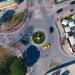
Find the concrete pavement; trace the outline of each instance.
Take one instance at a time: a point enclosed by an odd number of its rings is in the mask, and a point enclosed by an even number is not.
[[[46,41],[43,43],[49,43],[50,42],[51,43],[51,47],[44,52],[41,45],[39,46],[35,44],[31,41],[31,44],[36,45],[38,48],[41,54],[39,60],[38,58],[38,62],[35,63],[32,67],[33,71],[32,71],[31,75],[44,75],[45,72],[50,69],[50,65],[49,67],[51,60],[51,59],[55,59],[55,60],[60,62],[61,64],[75,59],[75,58],[71,57],[69,57],[65,55],[64,54],[61,48],[59,34],[58,30],[55,24],[55,20],[56,20],[54,16],[50,14],[50,13],[46,8],[43,2],[42,1],[40,5],[39,2],[39,0],[35,0],[35,7],[34,5],[35,8],[33,14],[33,16],[30,20],[27,25],[31,26],[32,24],[34,26],[35,30],[34,31],[40,30],[44,32],[45,32],[46,36]],[[54,28],[54,32],[51,34],[50,35],[49,28],[51,26],[55,27]],[[35,17],[35,14],[39,15],[40,12],[40,18],[39,16]],[[39,13],[35,12],[39,9]],[[36,9],[36,8],[40,6],[40,8]],[[47,53],[47,58],[46,56]]]
[[[51,47],[45,51],[43,51],[42,45],[36,45],[34,42],[33,44],[32,38],[30,43],[29,46],[31,45],[35,45],[39,48],[38,49],[40,52],[40,57],[36,63],[31,67],[30,66],[30,70],[32,67],[32,70],[31,75],[44,75],[50,68],[51,70],[50,64],[52,59],[54,59],[57,63],[57,61],[61,63],[60,64],[71,61],[71,60],[75,60],[75,58],[73,57],[69,57],[65,55],[64,54],[61,47],[59,35],[58,29],[55,24],[56,18],[54,17],[56,16],[50,13],[50,12],[46,7],[43,1],[44,0],[41,0],[41,2],[40,4],[40,0],[33,0],[34,2],[34,9],[32,17],[29,19],[28,19],[27,23],[26,23],[19,29],[15,32],[14,32],[9,35],[9,39],[10,37],[11,39],[10,43],[11,42],[17,41],[21,38],[23,37],[19,34],[21,34],[25,33],[27,25],[28,26],[34,26],[35,30],[34,28],[34,31],[40,30],[44,32],[46,36],[46,40],[45,40],[44,44],[49,43],[51,43]],[[54,28],[54,32],[51,34],[50,35],[49,28],[51,26],[55,27]],[[13,47],[12,51],[14,49]]]

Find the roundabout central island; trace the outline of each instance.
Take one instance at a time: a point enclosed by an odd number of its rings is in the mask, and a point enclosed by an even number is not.
[[[44,32],[40,31],[36,31],[38,32],[33,33],[32,38],[33,42],[37,44],[42,44],[45,40],[45,36]]]

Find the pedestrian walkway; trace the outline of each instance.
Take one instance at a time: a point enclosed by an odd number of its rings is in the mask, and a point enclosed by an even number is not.
[[[64,32],[64,30],[62,26],[60,21],[58,19],[56,22],[57,29],[58,28],[60,40],[61,47],[64,54],[70,56],[70,57],[73,56],[72,53],[72,48],[71,50],[70,45],[69,44],[66,40],[64,45],[62,42],[63,38],[65,37]]]

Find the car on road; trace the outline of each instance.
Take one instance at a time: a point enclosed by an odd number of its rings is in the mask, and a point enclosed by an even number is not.
[[[70,73],[70,71],[69,70],[65,70],[61,75],[69,75]]]
[[[49,42],[48,44],[43,45],[43,50],[44,50],[50,47],[51,46]]]
[[[33,6],[33,0],[30,0],[30,6]]]
[[[51,26],[49,29],[50,33],[52,33],[54,31],[54,27]]]
[[[58,70],[51,75],[60,75],[61,70]]]
[[[58,13],[58,14],[62,12],[64,10],[61,8],[57,10],[56,13]]]
[[[70,12],[73,12],[74,11],[74,7],[73,9],[70,9]]]
[[[60,75],[60,71],[62,70],[57,70],[57,71],[51,74],[52,73],[48,73],[45,75]]]
[[[70,5],[75,4],[75,1],[71,1],[70,4]]]

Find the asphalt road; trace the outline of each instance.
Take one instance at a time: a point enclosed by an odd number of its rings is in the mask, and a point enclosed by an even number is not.
[[[51,60],[52,59],[53,59],[59,63],[61,64],[67,62],[68,62],[75,59],[75,58],[71,57],[67,57],[66,54],[65,56],[61,48],[60,43],[58,29],[56,28],[55,21],[55,17],[52,15],[50,13],[46,8],[44,5],[43,1],[42,0],[40,4],[39,0],[35,0],[35,5],[34,3],[35,10],[34,8],[33,16],[30,20],[27,25],[32,26],[34,26],[35,30],[35,31],[40,30],[44,32],[45,32],[45,33],[47,37],[46,36],[46,41],[43,43],[51,43],[51,47],[45,51],[44,52],[41,45],[39,46],[35,44],[32,42],[30,43],[36,45],[40,51],[41,54],[39,60],[38,58],[38,62],[36,63],[31,67],[32,71],[31,75],[44,75],[45,72],[50,69],[50,65],[49,67]],[[54,31],[51,35],[49,32],[49,27],[52,26],[54,27]]]
[[[53,59],[59,63],[64,63],[75,59],[74,57],[68,57],[65,55],[64,54],[61,48],[60,43],[58,29],[56,28],[55,21],[55,17],[54,17],[55,15],[50,14],[53,12],[49,12],[47,8],[45,6],[43,0],[33,0],[34,2],[34,6],[33,4],[34,9],[33,13],[32,18],[29,19],[28,23],[23,25],[21,28],[14,32],[10,35],[11,41],[9,42],[14,42],[19,40],[22,36],[19,34],[23,34],[25,32],[26,28],[26,26],[34,26],[35,30],[35,31],[40,30],[44,32],[45,32],[46,36],[46,41],[43,43],[51,43],[51,47],[45,51],[44,52],[41,45],[39,46],[35,44],[31,41],[31,44],[33,44],[37,46],[40,51],[40,55],[41,53],[39,60],[38,58],[38,62],[37,62],[31,67],[32,71],[31,75],[44,75],[44,73],[45,73],[50,69],[49,64],[50,66],[51,59]],[[51,35],[49,32],[49,27],[52,26],[54,27],[54,31]],[[64,11],[69,8],[71,7],[69,6],[68,8],[68,6],[64,8]]]
[[[44,32],[45,32],[46,36],[46,42],[45,40],[44,44],[47,43],[51,43],[51,47],[45,51],[44,52],[41,45],[37,45],[33,43],[32,39],[31,38],[31,43],[29,43],[37,46],[39,50],[41,55],[40,56],[40,57],[36,63],[31,67],[32,71],[31,75],[44,75],[44,73],[46,73],[50,68],[50,66],[49,66],[52,59],[53,59],[59,63],[61,64],[67,62],[71,61],[75,59],[74,57],[69,57],[65,55],[64,54],[62,50],[60,45],[59,34],[57,27],[56,29],[55,20],[55,16],[50,13],[52,12],[49,12],[44,3],[43,0],[33,0],[34,2],[34,6],[33,4],[34,9],[33,13],[32,18],[29,19],[28,23],[23,25],[23,27],[22,27],[16,31],[12,33],[11,33],[9,37],[11,38],[11,41],[9,42],[14,42],[19,40],[22,36],[19,34],[23,34],[25,32],[26,28],[26,26],[34,26],[35,30],[35,31],[40,30]],[[52,26],[54,27],[54,31],[51,35],[49,32],[49,27]],[[72,7],[69,6],[68,8],[68,6],[64,8],[64,11]],[[5,35],[4,33],[3,35]]]

